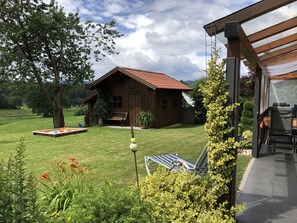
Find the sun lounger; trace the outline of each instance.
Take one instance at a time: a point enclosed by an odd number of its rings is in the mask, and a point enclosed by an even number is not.
[[[150,168],[149,169],[150,164],[157,164],[162,166],[170,170],[179,172],[184,169],[185,170],[189,172],[195,172],[195,173],[200,175],[208,173],[207,172],[207,164],[208,166],[207,157],[207,146],[206,146],[200,155],[196,163],[192,163],[191,161],[184,159],[177,154],[158,155],[156,156],[146,156],[144,157],[146,168],[148,175],[151,175]]]

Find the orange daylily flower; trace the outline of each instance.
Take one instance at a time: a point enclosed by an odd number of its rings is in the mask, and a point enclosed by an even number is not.
[[[41,175],[42,179],[47,180],[49,180],[49,172],[44,172],[46,173],[43,173],[42,177]]]
[[[70,167],[72,169],[77,169],[79,167],[77,165],[73,164],[71,164]]]
[[[78,161],[74,158],[68,158],[69,161],[73,164],[73,163],[77,163]]]
[[[58,169],[64,170],[65,169],[63,163],[57,162],[59,161],[54,161],[55,164]]]

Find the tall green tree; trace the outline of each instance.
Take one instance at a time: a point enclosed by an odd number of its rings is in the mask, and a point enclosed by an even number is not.
[[[5,83],[0,83],[0,109],[16,109],[21,107],[22,103],[22,99],[16,91],[15,88],[20,84],[17,82],[7,82]]]
[[[40,91],[37,83],[28,83],[23,87],[26,91],[26,93],[24,99],[27,106],[32,109],[32,112],[42,116],[45,117],[52,117],[52,107],[50,101],[44,100],[45,96],[46,97],[42,91]],[[68,108],[71,107],[67,104],[68,100],[68,96],[64,90],[64,93],[62,99],[62,104],[63,108]],[[53,86],[49,84],[46,84],[51,86],[47,86],[49,89]],[[65,88],[65,86],[62,87]]]
[[[202,87],[205,83],[206,82],[206,78],[201,78],[197,80],[196,80],[193,85],[193,89],[190,93],[191,98],[194,100],[195,106],[195,118],[198,123],[204,124],[206,121],[206,109],[203,103],[203,98]]]
[[[115,21],[108,22],[103,24],[98,24],[91,22],[81,23],[78,13],[72,13],[66,14],[60,6],[53,0],[49,4],[45,3],[40,0],[0,0],[0,81],[17,80],[37,82],[47,101],[51,102],[53,117],[53,123],[55,128],[64,126],[64,118],[62,104],[63,85],[61,83],[67,81],[74,83],[78,83],[84,80],[93,78],[94,74],[90,60],[92,54],[97,62],[106,55],[116,53],[114,39],[122,36],[119,32],[115,30]],[[47,85],[51,82],[51,86]]]
[[[254,90],[255,78],[255,74],[251,71],[245,76],[240,77],[240,96],[243,98],[252,99],[254,96]]]

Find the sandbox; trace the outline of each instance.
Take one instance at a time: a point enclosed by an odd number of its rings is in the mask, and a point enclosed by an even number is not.
[[[34,131],[32,132],[34,136],[35,135],[41,135],[55,137],[59,137],[67,135],[80,133],[85,132],[87,132],[87,128],[70,128],[66,127],[64,128],[49,129]]]

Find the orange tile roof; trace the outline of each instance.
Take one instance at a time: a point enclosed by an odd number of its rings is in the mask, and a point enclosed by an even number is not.
[[[146,71],[135,69],[123,67],[118,67],[118,66],[113,69],[107,73],[90,84],[89,87],[90,89],[94,89],[95,86],[106,79],[107,77],[111,76],[117,72],[118,71],[143,84],[155,90],[158,89],[166,89],[187,90],[192,90],[192,88],[181,82],[176,80],[173,78],[167,75],[162,73]]]
[[[162,89],[174,89],[187,90],[191,90],[193,89],[188,86],[179,81],[178,81],[171,77],[167,75],[162,73],[146,71],[135,69],[123,67],[120,67],[123,69],[133,75],[143,80],[144,81],[149,83],[157,88]]]

